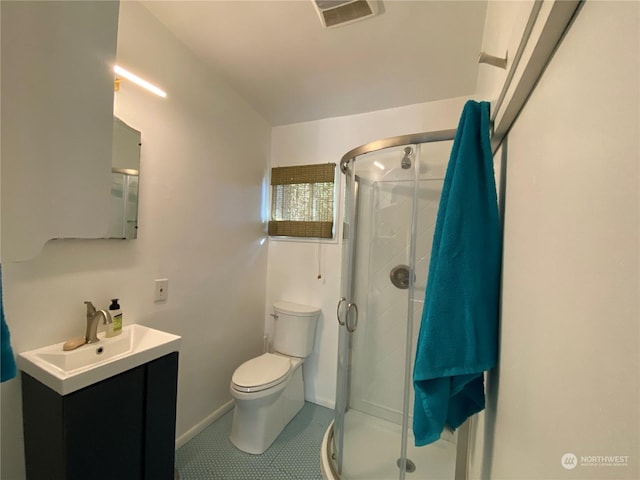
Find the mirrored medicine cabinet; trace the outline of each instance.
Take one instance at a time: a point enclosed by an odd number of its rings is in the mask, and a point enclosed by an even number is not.
[[[140,159],[141,133],[128,125],[115,116],[113,122],[113,143],[111,184],[110,193],[110,223],[106,238],[129,239],[137,239]]]
[[[1,259],[3,263],[28,261],[38,256],[48,240],[66,238],[105,238],[111,219],[110,190],[113,143],[114,73],[106,65],[115,65],[118,35],[119,2],[88,2],[0,2],[2,7],[2,87],[1,132],[2,142],[1,191],[2,212]],[[27,82],[24,78],[47,78],[41,82]],[[139,141],[133,144],[135,153],[139,153]],[[117,156],[116,168],[130,168],[121,165]],[[71,71],[74,75],[50,74]],[[118,232],[117,236],[124,239],[125,233]],[[128,193],[123,198],[137,197]],[[132,168],[139,170],[138,162]]]

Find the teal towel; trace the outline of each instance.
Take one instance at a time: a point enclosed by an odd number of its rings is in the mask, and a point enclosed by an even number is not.
[[[16,365],[10,341],[10,334],[5,320],[2,296],[2,278],[1,265],[0,268],[0,346],[0,381],[2,382],[14,378],[16,375]]]
[[[501,236],[490,138],[489,103],[468,101],[464,107],[455,138],[445,178],[435,227],[424,303],[413,373],[415,396],[413,427],[416,447],[438,440],[445,425],[455,430],[470,416],[482,410],[485,404],[483,373],[496,365],[497,353],[501,258]]]

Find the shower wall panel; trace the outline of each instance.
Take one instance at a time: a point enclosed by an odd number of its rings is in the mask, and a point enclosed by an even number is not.
[[[413,195],[413,181],[383,181],[367,184],[361,180],[359,187],[359,209],[356,270],[355,277],[356,298],[359,298],[360,319],[357,334],[352,337],[352,385],[350,405],[354,409],[400,424],[402,415],[404,370],[408,305],[408,290],[399,289],[390,282],[390,272],[395,266],[410,263],[411,222]],[[415,279],[413,336],[412,353],[415,349],[419,328],[435,221],[442,184],[442,180],[428,179],[419,182],[418,203],[418,219],[416,233],[416,274]]]

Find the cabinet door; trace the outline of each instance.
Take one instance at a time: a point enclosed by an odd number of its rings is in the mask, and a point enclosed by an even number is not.
[[[63,397],[26,373],[22,372],[22,402],[26,479],[53,480],[65,478],[66,464],[66,452],[61,426],[63,422]]]
[[[178,353],[172,353],[147,364],[146,430],[145,435],[145,459],[144,480],[173,480],[175,455],[175,430],[178,362]]]
[[[64,396],[64,432],[67,450],[67,479],[72,480],[140,480],[143,476],[144,414],[145,402],[145,366],[140,366],[92,386]]]

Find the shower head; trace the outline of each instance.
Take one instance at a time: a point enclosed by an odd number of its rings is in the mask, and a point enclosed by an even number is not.
[[[405,147],[404,149],[404,153],[405,153],[401,161],[401,167],[404,169],[408,169],[410,168],[412,164],[410,156],[412,153],[412,148],[410,147]]]

